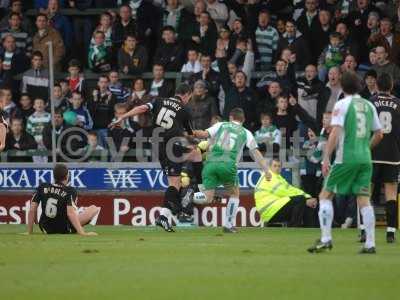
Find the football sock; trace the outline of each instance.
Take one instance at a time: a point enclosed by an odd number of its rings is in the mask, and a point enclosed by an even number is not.
[[[333,213],[333,209],[332,200],[322,199],[319,204],[320,205],[318,214],[319,218],[320,225],[321,231],[321,242],[325,243],[332,240],[331,229],[332,229]]]
[[[179,192],[174,186],[169,186],[165,192],[164,199],[164,207],[168,209],[175,215],[181,210],[181,200]]]
[[[388,200],[386,203],[386,212],[387,228],[387,232],[395,232],[397,227],[398,220],[397,219],[397,201],[395,200]]]
[[[193,203],[197,204],[198,205],[204,205],[208,203],[206,195],[202,192],[198,192],[194,193],[193,199]]]
[[[360,210],[362,215],[365,228],[366,235],[366,239],[365,246],[367,248],[375,247],[375,216],[373,208],[370,204],[369,206],[363,207]]]
[[[203,163],[201,162],[192,162],[193,172],[193,174],[197,184],[201,184],[202,182],[202,175]]]
[[[233,227],[235,222],[236,216],[237,211],[239,206],[239,198],[235,197],[230,197],[228,203],[227,202],[226,213],[225,222],[224,226],[228,228],[229,228]]]

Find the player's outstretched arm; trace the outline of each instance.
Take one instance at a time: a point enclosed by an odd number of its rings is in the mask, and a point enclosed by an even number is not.
[[[74,207],[72,206],[67,206],[67,214],[68,218],[78,234],[84,236],[94,236],[98,234],[94,232],[85,232],[83,228],[80,223],[77,213]]]
[[[252,156],[254,160],[260,167],[264,172],[265,174],[266,179],[269,180],[271,179],[271,175],[267,162],[264,158],[261,152],[256,148],[256,149],[251,150],[250,153]]]
[[[36,202],[31,201],[30,209],[28,213],[27,234],[32,234],[33,232],[33,224],[35,223],[35,219],[37,214],[38,203]]]

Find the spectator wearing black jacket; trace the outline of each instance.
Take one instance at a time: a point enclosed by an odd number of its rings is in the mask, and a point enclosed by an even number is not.
[[[330,34],[333,30],[333,26],[331,20],[332,19],[331,14],[328,10],[320,10],[318,14],[318,18],[319,22],[315,22],[311,28],[311,38],[312,48],[310,49],[312,53],[312,62],[315,63],[317,62],[317,59],[325,48],[329,43],[329,38]]]
[[[97,86],[92,92],[89,96],[87,103],[87,107],[93,119],[93,128],[99,135],[100,141],[103,146],[107,145],[106,144],[107,129],[113,118],[114,112],[114,106],[116,103],[116,99],[109,89],[109,79],[107,76],[101,75],[98,80]]]
[[[371,12],[377,12],[380,16],[380,10],[373,5],[372,5],[370,0],[360,0],[356,2],[356,9],[349,13],[346,19],[346,23],[348,24],[350,32],[352,32],[352,36],[356,41],[360,45],[366,45],[371,31],[367,27],[368,17]],[[357,60],[361,63],[368,62],[368,47],[360,48],[360,56]]]
[[[127,4],[120,6],[118,16],[112,27],[112,33],[111,38],[113,42],[113,47],[118,50],[122,45],[125,40],[125,37],[129,35],[132,36],[136,36],[137,33],[135,21],[132,19],[132,15],[131,8]]]
[[[193,86],[195,82],[199,80],[204,80],[207,84],[207,89],[209,94],[216,98],[218,95],[220,87],[221,82],[220,81],[220,74],[211,68],[212,58],[211,60],[211,55],[204,53],[203,53],[200,59],[200,63],[202,68],[202,71],[200,71],[194,74],[190,77],[189,82]]]
[[[193,129],[200,130],[204,130],[210,127],[210,123],[212,118],[218,115],[218,110],[216,104],[216,100],[212,96],[208,95],[206,82],[202,80],[198,80],[194,85],[193,91],[193,95],[190,101],[186,106],[191,117]]]
[[[209,12],[201,12],[199,20],[193,28],[192,38],[193,46],[197,48],[199,52],[204,53],[211,56],[214,56],[215,52],[218,35],[217,28],[214,22],[211,18]]]
[[[144,44],[149,52],[149,57],[153,57],[159,36],[161,12],[160,9],[153,4],[152,1],[130,0],[124,0],[123,4],[127,4],[131,9],[132,14],[132,18],[136,20],[136,27],[137,37],[140,43]]]
[[[154,57],[154,63],[160,64],[164,66],[164,70],[168,72],[179,72],[184,62],[184,50],[182,44],[177,41],[175,30],[172,26],[165,26],[162,31],[162,41],[160,42]]]
[[[13,75],[19,74],[23,72],[28,69],[29,65],[29,61],[27,57],[24,53],[17,49],[16,44],[16,40],[12,34],[8,33],[3,36],[2,41],[1,55],[3,62],[3,70],[10,70]]]
[[[312,129],[313,131],[317,131],[317,127],[314,119],[299,105],[294,97],[288,97],[283,95],[278,97],[276,107],[273,111],[273,124],[279,129],[283,132],[283,136],[285,139],[286,145],[285,149],[289,149],[291,145],[291,139],[294,133],[299,127],[299,123],[298,119],[308,127]],[[281,145],[282,147],[285,145]]]
[[[294,53],[295,53],[297,57],[301,58],[297,63],[298,70],[303,71],[307,65],[311,62],[311,54],[309,46],[306,40],[300,31],[297,30],[295,22],[292,20],[287,20],[285,27],[286,31],[285,32],[278,42],[278,48],[277,53],[280,58],[283,49],[288,48]]]
[[[297,96],[297,88],[295,74],[291,68],[289,73],[288,63],[282,59],[278,59],[275,65],[275,71],[268,74],[262,78],[257,84],[257,88],[261,94],[265,93],[264,91],[268,90],[268,86],[273,82],[278,82],[282,88],[282,92],[286,95],[292,94],[293,96]]]
[[[125,37],[124,43],[118,53],[118,63],[119,71],[125,74],[134,75],[139,75],[144,72],[148,62],[147,52],[144,46],[138,45],[137,40],[135,36],[130,34]]]
[[[257,95],[251,88],[246,86],[247,78],[246,74],[241,71],[236,72],[233,83],[230,77],[226,59],[223,50],[217,49],[218,65],[220,72],[221,83],[225,93],[225,99],[223,115],[224,120],[228,120],[230,111],[235,108],[242,108],[244,111],[246,120],[244,126],[249,130],[254,132],[259,125],[259,112],[255,109],[259,106]]]
[[[182,42],[186,40],[190,40],[191,38],[190,32],[191,28],[190,27],[195,22],[195,18],[193,14],[187,10],[184,6],[179,3],[182,1],[176,0],[166,0],[166,7],[163,9],[161,19],[161,27],[171,26],[175,29],[177,36],[178,40]]]
[[[312,35],[311,28],[315,27],[318,22],[319,22],[318,15],[318,10],[319,0],[305,0],[305,7],[300,16],[297,20],[297,28],[303,35],[307,41],[310,49],[312,48]]]
[[[34,113],[33,102],[29,95],[25,93],[23,94],[21,94],[19,101],[19,106],[22,118],[23,118],[24,124],[25,125],[26,125],[27,119]]]
[[[316,120],[317,124],[322,124],[322,116],[325,111],[326,106],[328,102],[330,93],[328,88],[318,79],[316,66],[312,65],[308,65],[305,70],[305,73],[304,77],[299,78],[297,82],[298,90],[298,103],[303,109],[307,111],[310,116]]]
[[[158,64],[154,64],[152,72],[153,74],[153,80],[149,83],[148,88],[145,89],[149,91],[149,95],[153,98],[160,97],[164,98],[165,97],[170,97],[174,95],[174,87],[173,83],[169,80],[165,79],[164,76],[165,74],[163,65]]]
[[[37,144],[33,136],[28,133],[24,130],[24,121],[19,118],[15,118],[11,120],[10,129],[6,136],[5,150],[7,151],[11,150],[24,151],[37,149]],[[32,156],[27,156],[25,157],[9,157],[8,160],[10,162],[32,162]]]

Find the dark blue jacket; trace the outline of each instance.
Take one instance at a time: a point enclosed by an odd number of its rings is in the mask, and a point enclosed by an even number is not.
[[[71,23],[69,19],[65,16],[58,13],[52,17],[50,21],[53,25],[53,26],[61,35],[65,45],[67,49],[71,49],[73,44],[73,31]]]

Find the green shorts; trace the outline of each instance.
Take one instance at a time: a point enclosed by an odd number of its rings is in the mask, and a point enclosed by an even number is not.
[[[326,191],[341,195],[353,195],[370,196],[370,189],[372,173],[372,164],[367,163],[361,164],[352,164],[346,163],[344,164],[334,164],[327,177],[324,182],[324,188]]]
[[[225,187],[234,187],[238,186],[238,182],[237,169],[236,164],[232,163],[222,162],[207,162],[204,167],[202,173],[202,178],[203,184],[206,190],[211,190],[216,188],[221,185]]]

